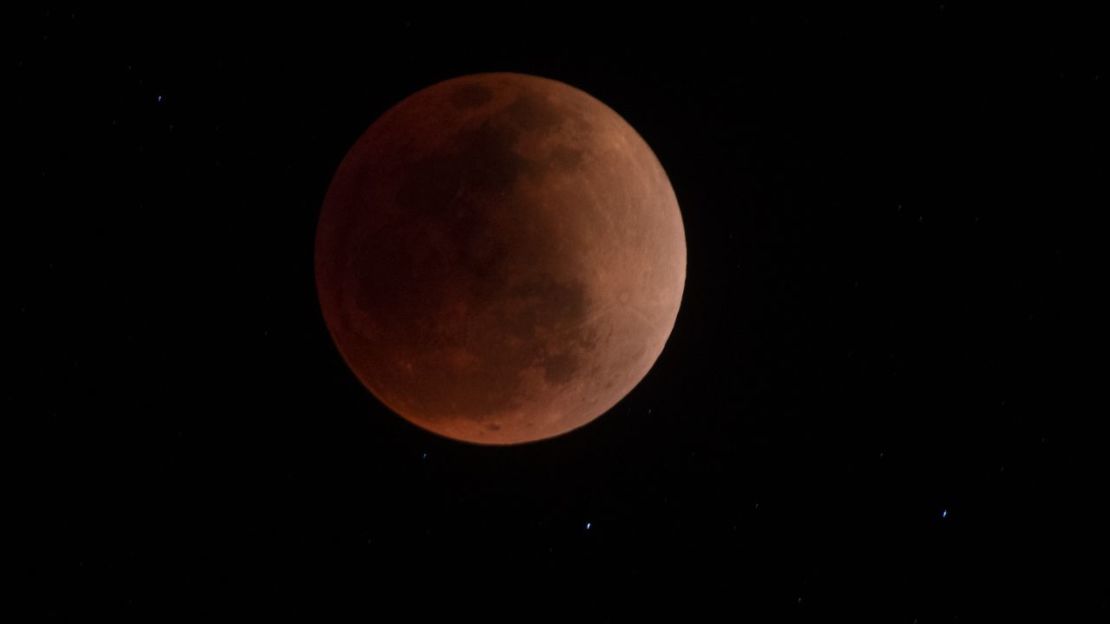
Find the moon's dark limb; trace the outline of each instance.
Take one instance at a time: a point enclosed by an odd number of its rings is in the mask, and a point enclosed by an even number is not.
[[[325,199],[317,236],[316,277],[323,314],[337,346],[356,375],[386,405],[416,425],[446,436],[476,443],[509,444],[551,437],[586,424],[616,404],[643,378],[662,350],[676,318],[685,279],[685,239],[677,202],[661,164],[637,133],[613,111],[585,93],[555,81],[515,74],[480,74],[447,81],[422,90],[388,111],[365,132],[343,161]]]

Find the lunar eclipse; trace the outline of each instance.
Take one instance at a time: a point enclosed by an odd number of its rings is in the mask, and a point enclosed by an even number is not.
[[[685,282],[686,246],[679,206],[665,171],[645,141],[616,112],[583,91],[553,80],[518,74],[498,73],[464,76],[428,87],[400,102],[371,125],[344,158],[325,197],[316,235],[315,273],[322,314],[337,347],[354,374],[382,403],[415,425],[450,438],[480,444],[513,444],[553,437],[585,425],[614,406],[642,380],[661,353],[676,320]]]

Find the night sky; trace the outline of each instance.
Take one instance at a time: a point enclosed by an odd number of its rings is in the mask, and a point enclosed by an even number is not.
[[[386,618],[393,605],[418,621],[432,610],[490,618],[524,598],[515,620],[622,621],[638,610],[682,609],[688,618],[757,621],[963,622],[1108,614],[1104,406],[1085,397],[1103,358],[1084,320],[1105,283],[1092,258],[1104,235],[1109,70],[1093,15],[971,14],[953,2],[896,13],[748,13],[603,19],[522,7],[513,15],[282,13],[27,11],[8,18],[4,47],[7,152],[15,190],[5,202],[4,242],[15,270],[7,301],[7,360],[17,373],[5,390],[14,487],[5,509],[21,526],[8,538],[31,555],[18,569],[31,590],[18,593],[37,617],[269,614]],[[313,279],[314,228],[328,183],[348,148],[375,118],[406,95],[440,80],[479,71],[517,71],[563,80],[609,104],[640,132],[670,174],[687,230],[688,272],[682,308],[664,353],[642,383],[609,413],[564,437],[516,447],[479,447],[436,437],[391,414],[348,371],[322,322]]]

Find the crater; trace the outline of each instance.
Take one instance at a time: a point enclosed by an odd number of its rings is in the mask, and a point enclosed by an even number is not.
[[[513,334],[523,338],[531,338],[541,334],[576,328],[586,318],[588,310],[587,292],[584,284],[576,282],[562,282],[548,275],[541,275],[511,287],[508,293],[510,305],[506,306],[505,327]]]
[[[584,154],[583,150],[571,148],[563,145],[560,145],[553,148],[549,156],[549,161],[552,168],[563,170],[575,170],[580,167],[584,159]]]
[[[520,132],[504,124],[487,121],[475,129],[460,136],[457,145],[456,165],[464,172],[465,179],[475,190],[493,193],[508,192],[520,176],[535,169],[534,163],[517,153],[514,148]]]
[[[542,363],[545,379],[548,383],[561,385],[569,382],[574,378],[580,367],[579,358],[568,352],[561,352],[543,358]]]
[[[523,93],[511,104],[506,108],[504,113],[509,120],[522,129],[529,131],[546,131],[558,127],[564,120],[564,114],[559,109],[543,96],[532,93]]]
[[[493,97],[493,93],[491,89],[485,86],[478,84],[471,83],[462,85],[455,89],[450,97],[452,103],[456,108],[463,109],[470,109],[479,107],[489,102]]]
[[[488,120],[477,127],[457,134],[442,155],[416,157],[409,164],[395,196],[398,206],[404,210],[422,214],[441,215],[448,207],[467,200],[476,206],[483,205],[480,195],[498,196],[510,191],[521,176],[536,171],[537,165],[514,150],[520,132],[506,124]]]

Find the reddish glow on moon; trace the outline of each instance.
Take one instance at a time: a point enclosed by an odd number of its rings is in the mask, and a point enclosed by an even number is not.
[[[316,280],[324,318],[342,356],[362,383],[388,407],[417,426],[451,438],[481,444],[512,444],[552,437],[584,425],[614,406],[645,376],[662,351],[677,316],[685,280],[686,246],[678,203],[663,168],[642,138],[615,112],[586,93],[559,82],[525,75],[500,73],[466,76],[433,85],[405,99],[373,123],[345,157],[328,191],[319,222],[316,245]]]

